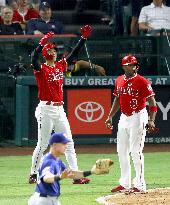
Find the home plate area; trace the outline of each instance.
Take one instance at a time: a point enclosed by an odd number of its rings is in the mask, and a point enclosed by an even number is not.
[[[157,188],[155,189],[146,190],[148,191],[145,193],[133,193],[129,194],[119,193],[117,194],[100,197],[97,199],[95,200],[101,204],[106,205],[163,205],[170,205],[170,188]]]

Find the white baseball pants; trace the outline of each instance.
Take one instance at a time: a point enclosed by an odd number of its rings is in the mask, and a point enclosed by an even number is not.
[[[121,115],[118,126],[117,141],[117,149],[120,165],[121,172],[121,176],[119,182],[122,186],[128,189],[132,187],[132,185],[142,191],[146,191],[146,186],[144,178],[144,156],[142,152],[144,147],[144,143],[146,134],[146,130],[145,127],[148,121],[148,115],[146,109],[142,109],[139,113],[134,113],[133,115],[129,116],[122,114]],[[133,182],[131,182],[131,172],[130,155],[131,155],[135,170],[136,176],[133,180]]]
[[[34,193],[30,198],[28,201],[28,205],[61,205],[61,204],[58,199],[59,198],[49,196],[45,197],[41,197],[40,198],[39,193]]]
[[[32,163],[31,172],[32,174],[37,172],[40,161],[44,152],[47,148],[48,146],[48,142],[51,135],[53,128],[55,132],[62,132],[66,133],[67,136],[71,142],[68,143],[65,153],[66,159],[69,165],[70,169],[74,170],[78,170],[76,153],[75,152],[74,143],[73,141],[69,123],[64,110],[63,106],[58,106],[48,105],[47,106],[45,101],[41,101],[38,105],[35,112],[35,115],[37,119],[38,125],[38,140],[37,145],[33,153],[32,159]]]

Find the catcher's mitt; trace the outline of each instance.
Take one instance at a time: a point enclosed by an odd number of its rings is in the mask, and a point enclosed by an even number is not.
[[[115,163],[110,159],[98,159],[94,165],[93,166],[91,170],[91,173],[94,174],[98,175],[102,174],[106,174],[109,173],[109,168]]]

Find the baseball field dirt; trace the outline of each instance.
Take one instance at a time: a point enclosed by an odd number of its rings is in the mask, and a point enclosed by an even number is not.
[[[87,154],[85,153],[92,154],[109,154],[116,153],[116,145],[114,144],[98,144],[96,145],[77,145],[75,146],[77,154]],[[0,156],[19,156],[28,155],[32,155],[33,151],[35,147],[26,147],[8,146],[4,146],[0,147]],[[146,144],[144,148],[144,152],[148,153],[157,152],[170,152],[170,144]]]
[[[112,195],[101,197],[96,200],[101,204],[106,205],[170,205],[170,188],[157,188],[155,189],[151,189],[149,190],[145,193],[134,193],[128,194],[120,193]]]

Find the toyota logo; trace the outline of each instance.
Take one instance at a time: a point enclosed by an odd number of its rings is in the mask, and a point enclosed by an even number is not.
[[[90,102],[90,101],[88,102],[83,102],[78,105],[77,106],[75,109],[75,114],[77,118],[81,121],[86,122],[95,122],[99,120],[103,117],[104,113],[104,109],[99,103],[95,102]]]

